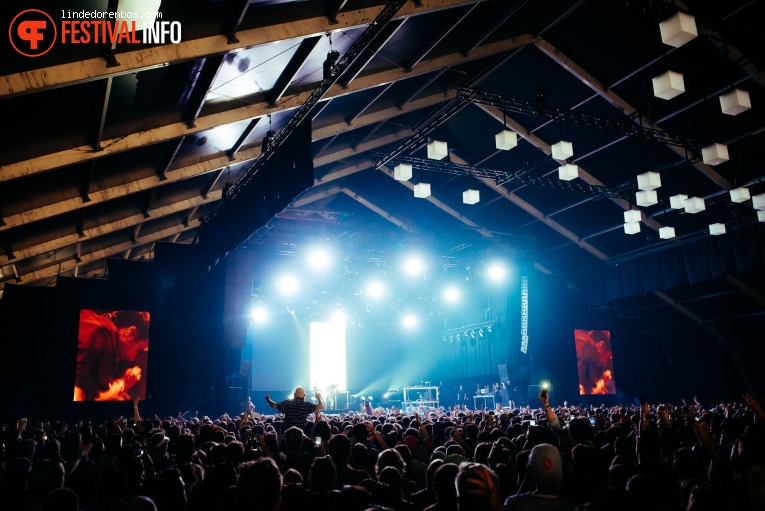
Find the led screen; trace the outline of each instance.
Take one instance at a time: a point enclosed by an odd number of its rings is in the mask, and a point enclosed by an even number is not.
[[[79,319],[78,342],[75,376],[74,401],[118,401],[140,399],[145,399],[148,358],[150,313],[143,311],[81,310]]]
[[[345,327],[344,322],[330,322],[326,323],[310,322],[310,376],[313,389],[317,389],[326,395],[330,394],[335,390],[346,390],[346,350]]]
[[[608,330],[578,330],[574,330],[577,358],[579,387],[580,395],[597,394],[615,394],[615,385],[613,367],[613,356],[611,346],[611,336]]]

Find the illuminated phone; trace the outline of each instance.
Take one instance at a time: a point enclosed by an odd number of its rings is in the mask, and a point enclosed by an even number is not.
[[[322,437],[317,435],[315,438],[315,445],[316,447],[320,447],[322,444]]]
[[[536,421],[534,419],[530,419],[532,420],[529,420],[529,424],[530,426],[534,426],[536,425]]]
[[[595,417],[589,417],[589,422],[590,420],[591,425],[595,425],[596,424],[596,420]]]

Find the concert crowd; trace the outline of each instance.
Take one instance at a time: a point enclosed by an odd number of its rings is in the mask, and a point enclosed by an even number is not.
[[[554,405],[543,392],[538,407],[491,410],[421,408],[417,410],[375,409],[343,414],[308,413],[301,425],[283,428],[286,416],[263,405],[263,415],[253,409],[214,418],[187,413],[164,417],[142,418],[135,400],[133,417],[117,417],[99,423],[26,420],[3,424],[0,458],[0,510],[63,510],[232,511],[261,510],[364,511],[368,509],[402,511],[611,510],[765,510],[765,413],[750,394],[728,403],[703,403],[698,398],[683,404],[645,403],[604,407]]]

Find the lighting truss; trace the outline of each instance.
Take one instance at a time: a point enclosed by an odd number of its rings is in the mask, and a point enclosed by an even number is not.
[[[427,143],[428,135],[446,121],[472,102],[467,98],[456,97],[451,103],[443,112],[414,135],[398,146],[388,154],[378,154],[375,158],[375,170],[380,168],[402,154],[410,152]]]
[[[493,327],[495,323],[494,321],[488,321],[480,323],[454,328],[442,332],[442,336],[447,336],[452,335],[466,331],[485,329],[489,327]]]
[[[406,163],[419,170],[458,176],[472,176],[478,178],[485,178],[494,180],[499,187],[508,183],[536,187],[555,188],[567,191],[573,191],[598,197],[628,199],[629,189],[614,189],[593,185],[580,181],[566,181],[545,177],[532,177],[526,169],[510,172],[454,163],[443,160],[436,160],[402,155],[394,156],[379,154],[374,156],[376,161],[386,161],[393,164]]]
[[[298,109],[285,126],[272,140],[268,147],[244,173],[242,177],[229,191],[228,198],[233,198],[245,187],[265,163],[269,160],[303,120],[307,117],[314,107],[354,61],[369,45],[372,41],[384,28],[406,2],[406,0],[390,0],[378,15],[344,55],[336,63],[332,68],[329,76],[325,77],[302,105]]]
[[[508,113],[516,113],[541,117],[548,119],[561,121],[628,136],[639,137],[665,144],[682,147],[696,155],[700,152],[702,145],[697,141],[687,137],[673,135],[663,131],[642,126],[635,121],[636,117],[630,117],[618,119],[608,119],[580,112],[554,106],[541,102],[533,102],[512,98],[468,88],[457,88],[457,98],[480,104],[491,106]]]

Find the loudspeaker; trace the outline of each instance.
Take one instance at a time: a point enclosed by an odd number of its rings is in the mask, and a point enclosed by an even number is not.
[[[499,366],[498,364],[498,369],[501,383],[505,383],[509,380],[507,370],[507,368],[505,364],[500,364]]]

